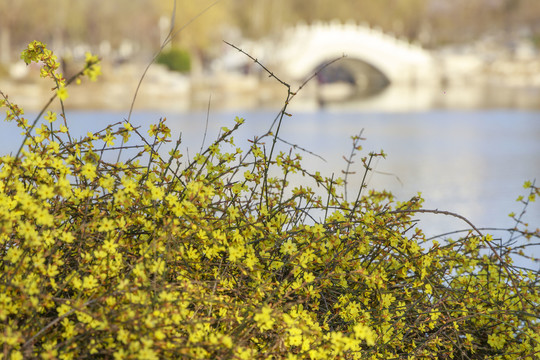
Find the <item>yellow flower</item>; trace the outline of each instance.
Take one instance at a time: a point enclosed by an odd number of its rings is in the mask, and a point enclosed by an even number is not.
[[[322,224],[317,224],[311,228],[311,231],[315,234],[319,236],[323,236],[325,230]]]
[[[88,76],[91,81],[96,81],[98,76],[102,74],[101,71],[101,66],[97,64],[99,63],[99,58],[95,55],[90,54],[92,53],[87,52],[85,55],[85,59],[86,67],[84,71],[83,70],[84,75]]]
[[[67,302],[58,306],[56,310],[57,310],[58,316],[62,316],[72,310],[72,308],[70,305],[70,301],[67,301]]]
[[[227,209],[228,215],[229,213],[229,219],[234,222],[239,215],[239,210],[235,207],[230,207]]]
[[[47,119],[49,123],[55,122],[57,118],[57,114],[53,112],[49,111],[47,111],[47,115],[44,117],[46,121]]]
[[[163,199],[164,195],[164,189],[160,187],[153,186],[150,188],[150,192],[152,200],[159,201]]]
[[[112,191],[113,187],[114,187],[115,179],[111,176],[108,173],[107,175],[99,179],[99,183],[101,187],[110,191]]]
[[[113,146],[114,144],[114,142],[115,136],[111,134],[113,133],[108,133],[103,139],[105,142],[107,146]]]
[[[60,145],[59,143],[55,141],[51,141],[48,145],[47,147],[52,153],[56,154],[58,153],[60,149]]]
[[[430,313],[430,316],[431,320],[435,321],[436,320],[440,317],[441,313],[442,312],[436,311],[434,311]]]
[[[116,229],[115,228],[115,223],[112,219],[104,218],[101,222],[99,228],[98,226],[98,231],[103,232],[105,232]]]
[[[228,248],[229,256],[229,261],[234,262],[239,258],[243,256],[245,252],[245,248],[241,246],[232,246]]]
[[[74,241],[74,237],[72,233],[68,231],[61,233],[60,238],[63,242],[68,243],[68,244],[73,242]]]
[[[242,360],[250,360],[254,358],[253,350],[248,348],[246,348],[238,347],[236,350],[236,358],[238,358]]]
[[[60,99],[62,101],[66,100],[69,95],[66,88],[63,86],[61,86],[57,91],[57,95]]]
[[[286,255],[291,255],[297,252],[297,246],[293,243],[294,242],[290,239],[283,243],[281,247],[280,252]]]
[[[118,246],[115,242],[114,239],[109,239],[105,241],[103,245],[103,249],[107,252],[111,254],[113,254]]]
[[[252,180],[254,177],[254,175],[248,170],[244,172],[244,178],[247,180]]]
[[[257,259],[256,256],[250,253],[246,258],[244,262],[245,265],[251,270],[253,270],[254,265],[257,263]]]
[[[260,310],[262,311],[258,313],[254,316],[254,320],[258,323],[259,329],[263,331],[271,329],[275,321],[275,320],[272,316],[272,310],[269,306],[265,306]]]
[[[16,350],[11,352],[11,359],[14,360],[22,360],[23,358],[22,353],[20,351]]]
[[[127,121],[124,123],[124,127],[129,131],[133,131],[134,129],[132,125],[128,122]]]
[[[49,199],[53,197],[54,197],[55,193],[54,192],[54,187],[46,184],[42,184],[44,185],[40,185],[37,191],[37,192],[41,199]]]
[[[304,274],[304,280],[306,283],[310,283],[314,281],[315,280],[315,276],[311,272],[307,272],[305,273]]]
[[[96,168],[93,164],[89,163],[86,163],[82,168],[81,173],[84,177],[91,181],[92,180],[97,176],[96,173]]]
[[[96,287],[97,285],[98,287],[98,282],[96,278],[92,275],[90,275],[83,278],[83,288],[87,289],[91,289]]]
[[[506,342],[506,340],[502,334],[498,335],[496,334],[492,334],[488,336],[488,344],[492,347],[498,349],[502,349],[504,346]]]
[[[125,190],[127,193],[134,194],[137,192],[137,182],[136,184],[133,180],[126,178],[124,178],[121,180]]]

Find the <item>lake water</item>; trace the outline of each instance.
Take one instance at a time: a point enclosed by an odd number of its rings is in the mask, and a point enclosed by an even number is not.
[[[351,152],[351,136],[363,130],[363,150],[356,158],[355,169],[358,173],[349,179],[352,187],[359,187],[363,171],[359,158],[369,152],[383,149],[387,157],[374,163],[374,171],[368,178],[370,188],[391,190],[399,200],[406,200],[421,191],[425,201],[424,208],[452,211],[464,216],[480,228],[509,228],[514,225],[507,213],[521,211],[522,206],[515,201],[518,195],[525,195],[522,185],[525,180],[540,180],[540,112],[514,110],[432,111],[397,113],[362,112],[329,110],[297,112],[284,119],[280,135],[283,139],[307,149],[323,157],[325,161],[307,153],[303,154],[306,168],[328,175],[335,173],[337,177],[346,166],[343,156]],[[234,138],[238,145],[266,131],[276,116],[277,111],[252,111],[212,112],[208,115],[204,112],[178,113],[137,112],[132,117],[132,122],[146,129],[162,117],[167,117],[167,123],[173,132],[173,138],[182,133],[183,149],[188,148],[191,157],[200,149],[207,125],[206,146],[216,137],[221,126],[233,127],[235,115],[246,118],[245,124]],[[120,121],[128,115],[124,112],[69,111],[67,115],[73,133],[80,135],[101,129],[110,123]],[[462,221],[442,215],[417,216],[427,234],[435,235],[468,227]],[[16,150],[20,140],[12,124],[3,123],[0,135],[0,154]],[[527,211],[526,219],[533,229],[540,227],[540,203],[533,203]],[[540,257],[540,247],[535,247],[535,256]]]

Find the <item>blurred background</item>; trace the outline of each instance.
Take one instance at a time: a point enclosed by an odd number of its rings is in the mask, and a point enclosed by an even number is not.
[[[388,109],[505,107],[535,109],[539,107],[540,65],[538,54],[540,43],[540,3],[535,0],[338,0],[222,0],[179,33],[157,61],[164,65],[152,67],[137,108],[186,110],[205,108],[211,92],[213,106],[221,108],[272,107],[282,101],[282,90],[274,79],[268,79],[251,60],[223,42],[227,41],[239,47],[262,62],[286,82],[298,85],[323,64],[345,54],[346,58],[323,71],[299,97],[297,105],[309,108],[346,102],[356,107],[376,108],[383,105]],[[144,67],[158,50],[169,29],[173,0],[20,0],[14,1],[0,0],[0,77],[3,87],[29,107],[40,107],[34,101],[39,91],[47,91],[48,86],[18,59],[27,42],[38,39],[46,43],[62,60],[64,73],[68,76],[79,70],[86,51],[99,54],[103,61],[103,77],[99,83],[92,86],[109,95],[105,98],[91,95],[97,91],[74,93],[70,101],[70,107],[124,109],[130,98],[125,96],[126,83],[136,83]],[[174,25],[178,29],[214,2],[207,0],[178,0]],[[12,86],[23,81],[28,85],[44,85],[43,88]],[[390,60],[398,64],[388,66]]]
[[[174,28],[178,29],[194,20],[171,41],[148,72],[135,103],[134,123],[146,126],[165,116],[176,135],[182,133],[185,147],[195,152],[208,137],[216,136],[221,126],[230,125],[236,115],[247,118],[238,138],[246,139],[267,130],[285,100],[286,89],[246,56],[222,41],[229,42],[253,56],[294,89],[316,74],[291,103],[292,116],[282,125],[282,138],[323,156],[324,161],[304,153],[306,165],[340,177],[347,163],[341,157],[351,151],[350,136],[363,131],[363,154],[384,149],[388,159],[379,161],[368,179],[370,188],[391,190],[401,201],[422,192],[427,207],[458,212],[480,227],[510,228],[515,225],[508,212],[520,213],[522,205],[514,201],[523,191],[521,184],[526,180],[540,179],[540,1],[532,0],[221,0],[197,19],[193,19],[214,1],[205,0],[177,0]],[[51,81],[39,78],[39,65],[26,66],[18,57],[30,40],[44,41],[62,61],[64,75],[69,76],[81,69],[87,50],[102,57],[102,76],[95,84],[86,80],[70,89],[66,104],[72,130],[84,134],[125,118],[141,75],[160,47],[171,26],[172,0],[0,0],[0,89],[29,113],[39,111],[50,95]],[[466,227],[450,219],[439,216],[426,218],[422,227],[434,234]],[[20,140],[6,122],[0,133],[0,149],[3,153],[15,150]],[[362,169],[358,161],[348,179],[351,191],[360,184]],[[537,206],[529,209],[524,220],[539,227],[540,211]],[[324,67],[329,62],[342,56],[341,60]]]

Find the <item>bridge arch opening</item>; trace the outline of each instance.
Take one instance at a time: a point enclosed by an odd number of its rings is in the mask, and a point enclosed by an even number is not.
[[[357,58],[349,58],[348,57],[339,60],[325,67],[328,62],[324,62],[318,65],[315,70],[317,73],[316,79],[320,101],[329,101],[359,99],[373,96],[381,92],[391,84],[390,80],[381,70],[367,62]]]

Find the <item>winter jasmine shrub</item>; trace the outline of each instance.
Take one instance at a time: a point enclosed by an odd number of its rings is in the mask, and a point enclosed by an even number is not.
[[[87,358],[126,359],[462,359],[535,359],[540,355],[539,294],[538,272],[513,266],[511,256],[522,250],[497,241],[473,227],[459,238],[427,240],[412,216],[422,210],[420,197],[397,203],[391,193],[361,190],[351,202],[343,194],[346,182],[302,167],[300,153],[273,153],[280,125],[293,93],[285,82],[288,97],[275,129],[255,139],[246,152],[236,145],[232,136],[244,121],[236,118],[209,147],[187,161],[177,146],[164,158],[156,149],[171,138],[164,119],[145,132],[126,121],[76,139],[70,135],[68,114],[47,112],[40,126],[41,113],[31,125],[21,109],[2,93],[1,105],[7,110],[6,120],[16,122],[23,132],[22,145],[17,154],[0,157],[0,351],[2,358],[82,359]],[[85,69],[67,82],[58,71],[57,59],[42,43],[32,42],[22,54],[24,62],[43,62],[41,75],[54,81],[53,100],[66,101],[69,83],[85,76],[94,79],[100,72],[98,57],[88,54]],[[136,156],[105,162],[104,154],[121,152],[127,145],[138,150]],[[517,221],[513,234],[534,241],[540,236]],[[528,194],[518,200],[528,205],[540,192],[534,183],[526,183]],[[287,178],[296,172],[305,178],[303,186],[290,187]],[[369,154],[362,160],[367,173],[372,159],[383,154]],[[360,151],[359,138],[354,138],[354,151]]]

